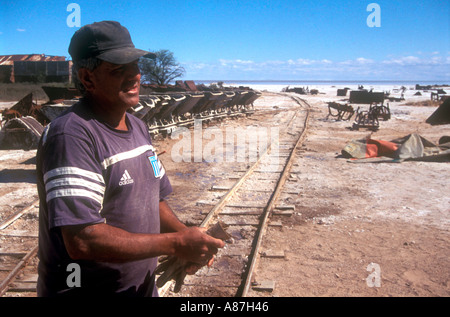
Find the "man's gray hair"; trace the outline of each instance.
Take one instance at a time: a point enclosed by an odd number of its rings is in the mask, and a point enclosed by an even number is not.
[[[72,70],[72,80],[75,85],[76,88],[85,96],[86,92],[85,88],[79,79],[78,74],[79,69],[84,68],[88,69],[88,70],[92,71],[99,66],[102,62],[103,61],[95,57],[91,57],[89,58],[76,61],[73,61]]]

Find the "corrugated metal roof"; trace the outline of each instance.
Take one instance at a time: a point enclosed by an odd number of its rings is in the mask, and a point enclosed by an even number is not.
[[[66,60],[64,56],[51,56],[43,54],[24,54],[20,55],[0,55],[0,65],[12,65],[16,61],[64,61]]]

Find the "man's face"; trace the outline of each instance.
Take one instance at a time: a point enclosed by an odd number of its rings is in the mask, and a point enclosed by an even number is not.
[[[90,72],[92,85],[86,88],[91,95],[99,104],[100,107],[108,107],[111,111],[118,110],[123,111],[135,105],[139,102],[139,93],[141,76],[137,61],[122,65],[118,65],[103,61],[94,71]]]

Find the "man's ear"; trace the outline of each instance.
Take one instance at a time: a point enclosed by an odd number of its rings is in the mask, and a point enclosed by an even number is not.
[[[85,68],[80,68],[78,71],[78,78],[80,82],[81,82],[85,89],[88,92],[93,90],[95,86],[93,80],[93,73],[87,69]]]

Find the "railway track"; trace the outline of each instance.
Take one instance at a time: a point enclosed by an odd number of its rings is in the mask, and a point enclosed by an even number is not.
[[[38,242],[38,209],[39,201],[35,200],[32,204],[25,208],[16,212],[0,223],[0,237],[1,241],[0,250],[0,297],[5,296],[13,296],[18,293],[28,296],[36,296],[37,271],[36,273]]]
[[[178,295],[171,292],[172,283],[167,283],[160,291],[161,296],[229,296],[246,297],[251,288],[271,288],[263,283],[255,283],[254,274],[260,256],[281,256],[268,250],[261,252],[261,244],[267,226],[279,224],[270,221],[273,215],[290,215],[292,206],[276,205],[281,192],[296,191],[283,185],[288,181],[293,159],[306,134],[310,108],[305,101],[294,95],[287,95],[299,105],[289,122],[280,132],[280,137],[265,148],[257,161],[247,170],[240,172],[244,173],[231,188],[222,187],[217,190],[227,190],[218,203],[206,214],[201,226],[206,227],[219,220],[227,224],[229,232],[232,236],[232,243],[227,243],[226,247],[220,251],[212,268],[204,268],[195,275],[186,277],[184,286]],[[15,296],[18,292],[24,296],[36,296],[37,271],[38,211],[38,200],[0,223],[0,296]]]
[[[298,108],[288,124],[279,134],[279,139],[271,143],[255,163],[249,168],[208,213],[201,224],[201,227],[208,227],[219,220],[226,225],[228,233],[232,235],[231,241],[226,244],[225,248],[220,250],[212,267],[208,268],[203,268],[194,275],[187,276],[179,293],[172,293],[173,281],[165,284],[160,290],[161,296],[167,296],[216,297],[221,296],[246,297],[251,289],[270,290],[273,285],[272,281],[255,281],[254,274],[260,256],[273,257],[284,256],[277,250],[262,250],[261,245],[267,226],[279,226],[278,222],[271,222],[272,215],[291,215],[293,206],[277,205],[281,192],[293,193],[297,190],[284,186],[289,178],[294,156],[301,145],[306,135],[310,113],[310,107],[307,102],[294,95],[287,95],[298,104]]]

